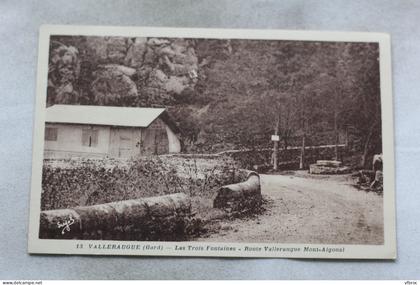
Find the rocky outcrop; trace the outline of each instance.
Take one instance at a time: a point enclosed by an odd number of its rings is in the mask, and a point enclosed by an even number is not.
[[[164,92],[180,94],[188,87],[193,87],[197,81],[198,73],[198,60],[193,46],[189,40],[181,39],[139,38],[109,37],[87,37],[87,45],[92,51],[93,55],[99,63],[116,65],[134,68],[135,72],[129,75],[127,74],[122,75],[114,71],[110,73],[107,67],[105,75],[103,70],[97,73],[92,89],[95,95],[95,100],[98,104],[104,101],[112,101],[117,98],[121,97],[121,93],[128,90],[137,96],[142,96],[132,86],[134,83],[131,79],[135,81],[135,85],[144,92],[157,96]]]
[[[141,67],[144,63],[145,59],[145,56],[144,56],[147,51],[147,39],[145,38],[135,38],[130,42],[130,46],[128,48],[124,58],[124,64],[131,67],[137,68]]]
[[[242,214],[258,212],[262,203],[261,189],[260,184],[260,178],[257,172],[249,172],[246,181],[239,183],[228,185],[222,186],[219,190],[213,202],[214,208],[218,208],[222,209],[226,211],[233,216],[237,216]]]
[[[111,63],[116,64],[125,64],[127,53],[129,49],[132,44],[132,39],[125,37],[98,37],[94,36],[92,37],[86,37],[86,44],[88,48],[91,52],[91,56],[93,60],[97,61],[98,63],[107,64]]]
[[[125,101],[135,100],[138,96],[138,92],[136,84],[131,78],[135,73],[135,69],[121,65],[110,64],[112,65],[100,66],[97,71],[94,72],[93,76],[95,78],[91,85],[94,103],[100,105],[118,105]]]
[[[155,97],[154,101],[156,101],[156,97],[163,97],[158,94],[166,93],[173,94],[181,94],[187,88],[193,88],[197,82],[198,78],[198,59],[195,53],[194,46],[189,40],[181,39],[165,39],[151,38],[147,40],[144,56],[144,61],[138,72],[138,82],[143,87],[145,92]]]
[[[47,105],[51,105],[57,102],[64,104],[74,103],[78,98],[78,92],[75,87],[75,83],[78,79],[80,74],[80,63],[78,50],[72,46],[67,46],[59,42],[52,41],[52,48],[50,53],[50,57],[48,69]]]
[[[52,48],[50,54],[48,95],[49,105],[56,104],[84,104],[88,103],[104,105],[143,105],[164,104],[174,100],[173,95],[181,96],[186,88],[193,89],[198,81],[199,72],[198,58],[195,51],[195,43],[189,39],[171,38],[140,38],[118,37],[103,37],[91,36],[83,39],[63,40],[72,43],[76,46],[68,46],[58,41],[52,41]],[[82,65],[84,74],[80,77],[80,69]],[[81,48],[81,55],[77,49]]]
[[[120,240],[176,240],[186,235],[189,225],[189,221],[191,217],[191,202],[190,197],[182,193],[168,195],[134,200],[128,200],[97,205],[54,210],[42,211],[40,217],[40,230],[39,237],[45,239],[97,239]]]

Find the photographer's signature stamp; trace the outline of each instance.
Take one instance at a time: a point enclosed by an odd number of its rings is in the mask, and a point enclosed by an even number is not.
[[[65,231],[70,232],[70,226],[75,222],[72,216],[70,216],[68,220],[65,220],[65,221],[61,223],[62,222],[57,222],[57,225],[59,229],[62,228],[61,234],[64,235]]]

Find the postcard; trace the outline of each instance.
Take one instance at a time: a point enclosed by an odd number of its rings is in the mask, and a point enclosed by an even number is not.
[[[28,251],[33,254],[208,256],[221,257],[380,259],[396,259],[396,250],[393,123],[390,35],[378,33],[131,27],[67,26],[47,25],[40,28],[34,137]]]

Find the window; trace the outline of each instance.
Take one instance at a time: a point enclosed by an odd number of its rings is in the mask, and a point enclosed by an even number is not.
[[[85,146],[92,147],[96,147],[98,143],[98,130],[88,129],[83,129],[82,132],[82,145]]]
[[[57,136],[58,130],[57,128],[47,127],[45,129],[45,137],[44,137],[46,141],[57,141]]]

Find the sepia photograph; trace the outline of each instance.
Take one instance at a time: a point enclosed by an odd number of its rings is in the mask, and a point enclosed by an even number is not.
[[[83,30],[48,26],[40,40],[36,129],[34,151],[29,252],[61,253],[67,242],[73,241],[65,253],[83,254],[194,255],[302,257],[361,258],[395,258],[392,115],[391,106],[389,40],[366,33],[359,35],[287,32],[270,33],[222,32],[189,29],[153,30],[111,30],[96,28]],[[376,250],[371,254],[363,246],[371,246]]]

